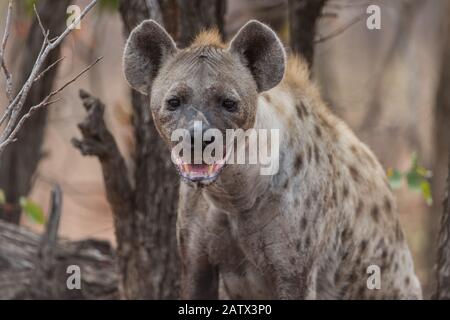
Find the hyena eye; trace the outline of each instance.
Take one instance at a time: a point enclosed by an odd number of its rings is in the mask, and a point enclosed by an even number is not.
[[[223,108],[227,110],[229,112],[233,112],[237,110],[237,102],[229,99],[224,99],[222,103]]]
[[[180,99],[176,98],[172,98],[167,101],[167,106],[169,110],[173,111],[177,109],[181,104],[181,103]]]

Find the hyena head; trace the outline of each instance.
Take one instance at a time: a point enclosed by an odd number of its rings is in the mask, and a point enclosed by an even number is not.
[[[274,32],[268,26],[256,21],[250,21],[242,28],[227,46],[222,43],[217,32],[208,32],[200,34],[190,47],[179,50],[170,35],[155,21],[149,20],[143,22],[131,32],[124,51],[124,71],[126,79],[133,88],[150,97],[150,107],[157,130],[172,151],[179,144],[179,132],[184,140],[183,156],[171,154],[182,177],[205,184],[215,180],[225,164],[226,144],[222,144],[220,156],[211,161],[193,161],[191,155],[198,151],[195,147],[200,133],[199,150],[204,152],[217,136],[206,137],[208,131],[221,134],[225,137],[227,129],[241,129],[246,130],[253,127],[255,120],[258,94],[262,92],[271,89],[281,81],[284,74],[286,56],[283,46]]]

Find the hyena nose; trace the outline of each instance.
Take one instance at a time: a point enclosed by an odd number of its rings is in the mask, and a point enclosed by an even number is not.
[[[204,135],[208,128],[202,128],[202,134],[200,135],[198,131],[196,131],[193,129],[190,130],[191,143],[191,147],[192,151],[194,151],[195,145],[201,146],[201,150],[203,151],[207,146],[211,144],[215,141],[215,137],[213,136],[209,138],[205,138]]]

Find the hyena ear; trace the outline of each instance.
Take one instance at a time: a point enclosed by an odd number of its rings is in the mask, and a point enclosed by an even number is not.
[[[126,79],[131,87],[148,96],[152,82],[158,73],[160,68],[166,59],[176,53],[177,49],[175,43],[168,33],[156,22],[152,20],[145,20],[132,31],[126,43],[123,56],[123,68]]]
[[[229,51],[232,53],[238,54],[241,60],[250,70],[256,82],[257,86],[259,92],[266,91],[276,86],[283,79],[286,62],[286,54],[282,44],[275,32],[266,25],[255,20],[251,20],[239,30],[237,34],[231,41]]]

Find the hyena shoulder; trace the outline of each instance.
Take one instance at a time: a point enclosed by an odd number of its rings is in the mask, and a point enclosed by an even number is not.
[[[370,149],[360,141],[344,122],[332,113],[321,97],[317,85],[312,81],[307,67],[300,57],[293,56],[288,59],[285,77],[279,86],[263,94],[264,103],[269,104],[276,117],[282,121],[285,160],[280,163],[280,171],[288,173],[280,180],[277,187],[283,195],[284,207],[290,207],[299,217],[297,222],[300,226],[301,242],[314,242],[320,244],[316,252],[321,252],[323,264],[319,268],[324,280],[318,283],[319,290],[327,285],[340,288],[344,291],[343,298],[421,298],[420,285],[414,273],[412,259],[400,223],[395,199],[389,186],[384,169]],[[380,266],[385,282],[385,290],[367,290],[367,268],[372,265]]]

